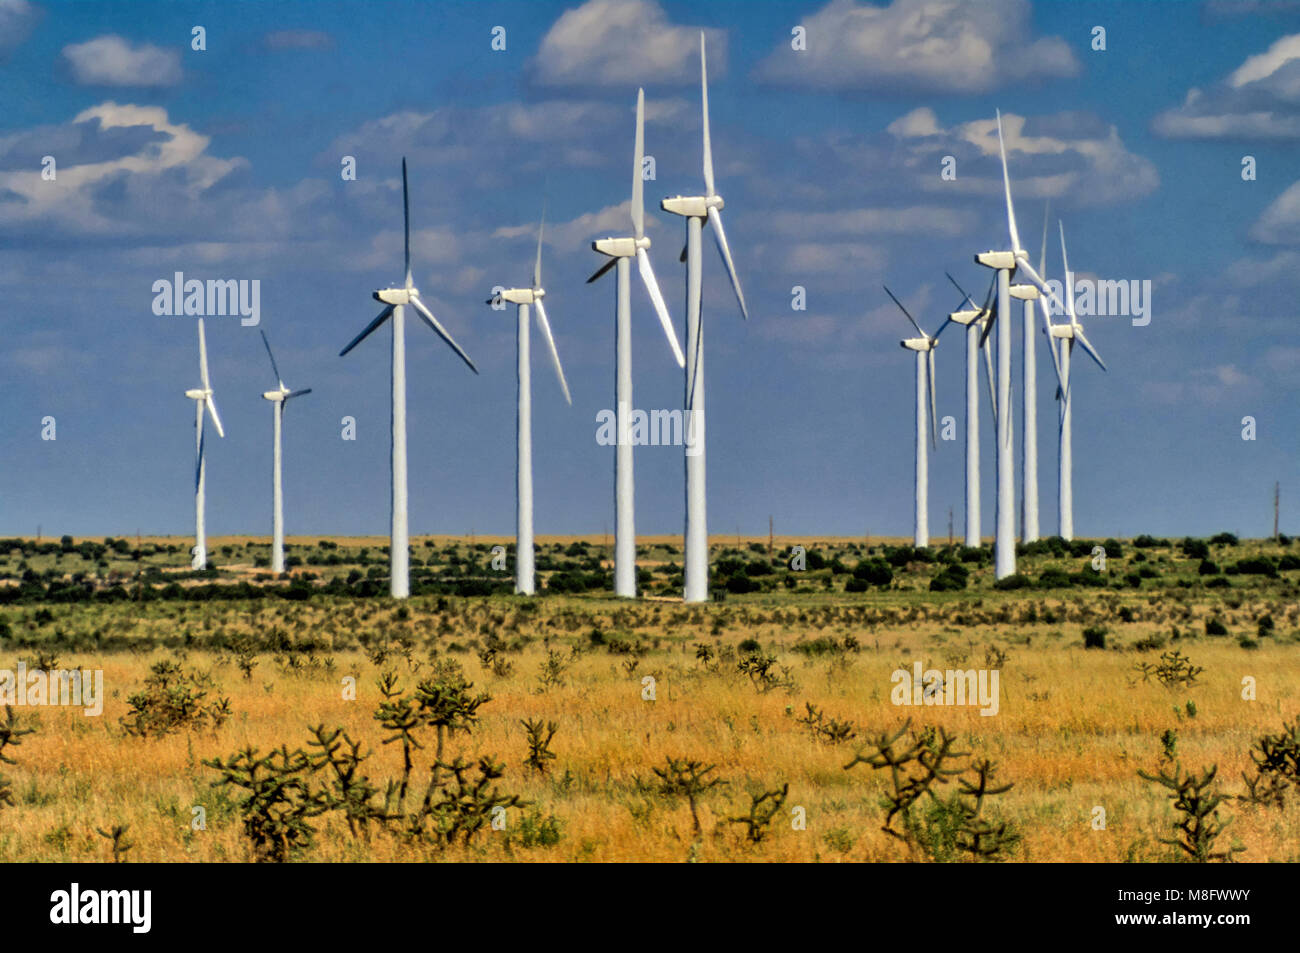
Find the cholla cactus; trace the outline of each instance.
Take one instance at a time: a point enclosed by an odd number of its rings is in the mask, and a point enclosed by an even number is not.
[[[1172,772],[1163,767],[1153,774],[1138,770],[1138,775],[1146,780],[1156,783],[1168,789],[1175,808],[1182,816],[1174,825],[1179,834],[1172,838],[1158,838],[1161,842],[1177,847],[1188,860],[1201,863],[1213,861],[1232,862],[1234,854],[1244,851],[1244,847],[1234,846],[1222,851],[1214,851],[1214,843],[1230,821],[1220,822],[1217,808],[1228,798],[1218,793],[1213,785],[1218,765],[1212,765],[1198,776],[1193,773],[1184,773],[1181,764],[1174,764]]]

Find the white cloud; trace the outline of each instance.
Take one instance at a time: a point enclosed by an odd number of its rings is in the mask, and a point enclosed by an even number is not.
[[[656,83],[699,83],[699,28],[673,25],[655,0],[590,0],[585,4],[562,14],[543,38],[537,56],[530,65],[535,80],[543,85],[562,86],[638,85]],[[723,75],[726,69],[725,32],[715,29],[705,29],[710,78]]]
[[[887,7],[847,0],[834,0],[824,8],[799,22],[807,32],[806,50],[794,50],[786,39],[756,68],[758,78],[777,84],[814,88],[909,92],[981,93],[1027,79],[1071,77],[1080,71],[1072,49],[1059,37],[1033,37],[1031,21],[1032,13],[1028,0],[986,0],[977,4],[958,0],[893,0]]]
[[[0,62],[26,40],[39,16],[39,10],[27,0],[0,0]]]
[[[1160,185],[1159,173],[1152,162],[1127,150],[1116,128],[1087,113],[1065,113],[1031,118],[1003,112],[1002,123],[1015,199],[1064,199],[1079,205],[1112,204],[1148,195]],[[916,173],[915,185],[926,191],[993,197],[1002,193],[996,118],[990,117],[941,128],[931,110],[920,107],[886,127],[903,153],[902,164]],[[941,159],[950,154],[957,162],[957,179],[944,181],[939,174]],[[988,175],[972,175],[968,170],[973,161]]]
[[[1269,244],[1300,244],[1300,180],[1288,188],[1266,208],[1250,230],[1250,236],[1253,240]]]
[[[81,85],[152,87],[173,86],[180,82],[182,75],[179,52],[145,44],[134,46],[120,36],[109,34],[78,44],[64,46],[63,54],[69,63],[75,80]]]
[[[1190,88],[1182,105],[1157,114],[1152,124],[1154,131],[1168,138],[1201,139],[1300,139],[1300,33],[1279,38],[1265,52],[1250,56],[1221,82],[1207,90]]]

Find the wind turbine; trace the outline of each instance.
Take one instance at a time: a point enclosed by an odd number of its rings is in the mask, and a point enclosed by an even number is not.
[[[934,353],[939,337],[950,321],[946,320],[934,336],[927,335],[898,299],[886,286],[885,291],[904,314],[918,333],[919,337],[904,339],[900,343],[903,348],[914,351],[916,355],[916,402],[915,491],[914,544],[915,548],[928,548],[928,471],[927,428],[930,443],[937,449],[936,437],[937,425],[935,406]],[[929,406],[928,428],[926,411],[927,393]]]
[[[685,602],[702,602],[708,599],[709,588],[708,545],[706,510],[705,406],[703,332],[701,313],[702,273],[701,237],[706,220],[712,227],[713,235],[726,267],[743,317],[748,320],[747,309],[720,215],[724,205],[723,197],[715,191],[710,135],[705,37],[701,31],[700,43],[703,132],[703,174],[706,195],[666,198],[660,203],[663,210],[686,218],[687,239],[683,254],[687,265],[686,318],[687,353],[690,357],[685,376],[685,403],[687,436],[685,458],[686,482],[686,507],[683,573]]]
[[[966,435],[965,458],[965,546],[973,548],[981,545],[980,517],[979,418],[978,395],[979,351],[983,351],[992,406],[996,417],[996,403],[990,351],[987,338],[983,333],[989,324],[994,288],[992,282],[983,306],[976,309],[972,300],[951,275],[946,275],[971,307],[949,313],[949,321],[966,327]]]
[[[204,420],[205,408],[211,417],[219,435],[224,439],[224,432],[214,400],[209,375],[203,318],[199,317],[198,322],[199,357],[201,388],[186,390],[186,397],[195,401],[196,421],[196,542],[192,554],[192,569],[203,570],[207,565],[205,521],[205,488],[206,462]]]
[[[617,267],[616,300],[616,423],[617,429],[615,475],[615,595],[636,597],[636,554],[634,520],[633,450],[627,431],[632,409],[630,263],[636,257],[641,279],[652,302],[679,366],[685,368],[685,361],[647,253],[651,241],[644,233],[643,157],[644,149],[644,93],[638,88],[631,204],[630,209],[634,234],[630,237],[604,238],[592,242],[592,248],[610,259],[587,280],[590,284]]]
[[[1059,222],[1066,289],[1066,308],[1069,319],[1069,324],[1053,325],[1048,318],[1049,341],[1057,367],[1060,405],[1059,414],[1058,503],[1059,535],[1066,540],[1073,539],[1072,453],[1071,355],[1076,340],[1104,372],[1107,368],[1100,356],[1087,339],[1075,313],[1073,272],[1069,270],[1063,225]],[[1059,356],[1053,338],[1061,341]]]
[[[291,391],[285,386],[264,331],[260,331],[278,385],[277,389],[262,393],[263,398],[273,403],[273,528],[271,566],[273,572],[279,574],[285,571],[284,554],[282,471],[282,423],[285,404],[290,399],[312,393],[310,388]]]
[[[391,495],[390,541],[390,591],[393,598],[407,598],[409,594],[409,559],[404,318],[406,305],[411,305],[423,321],[443,339],[474,373],[479,373],[473,362],[441,325],[421,300],[419,291],[413,284],[410,261],[409,196],[405,158],[402,162],[405,278],[402,287],[373,291],[373,298],[386,305],[385,309],[340,352],[341,358],[391,317],[392,330]]]
[[[1016,573],[1015,541],[1014,466],[1011,407],[1011,328],[1009,320],[997,321],[998,315],[1010,315],[1010,299],[1013,295],[1011,280],[1013,274],[1022,272],[1031,284],[1016,286],[1015,296],[1030,301],[1029,290],[1030,286],[1059,305],[1059,300],[1034,269],[1020,241],[1013,208],[1000,111],[997,115],[997,128],[1004,184],[1004,190],[1011,250],[1005,251],[989,251],[975,255],[975,262],[996,271],[997,304],[988,327],[998,325],[995,416],[996,434],[996,474],[997,490],[995,514],[995,578],[1000,579]]]
[[[567,403],[572,403],[568,386],[563,373],[543,301],[546,292],[541,283],[541,261],[544,218],[539,228],[537,251],[531,287],[502,290],[499,295],[488,299],[489,305],[499,299],[517,305],[517,461],[516,483],[517,491],[516,594],[531,595],[535,593],[532,468],[530,331],[528,322],[530,305],[535,307],[538,326],[545,338],[552,362]]]

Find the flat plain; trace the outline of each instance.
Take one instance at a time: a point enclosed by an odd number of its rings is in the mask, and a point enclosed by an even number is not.
[[[1286,769],[1286,730],[1300,715],[1300,543],[1221,536],[1210,540],[1044,541],[1022,548],[1016,578],[995,588],[989,547],[915,550],[899,539],[712,539],[714,601],[693,607],[680,604],[680,551],[669,538],[640,541],[641,600],[609,596],[609,550],[601,538],[539,538],[539,597],[511,595],[509,540],[424,537],[413,540],[413,598],[401,604],[386,597],[386,549],[382,540],[291,538],[286,578],[265,570],[265,539],[213,540],[214,570],[190,573],[183,539],[0,540],[0,668],[102,669],[106,699],[97,718],[70,707],[13,706],[14,726],[33,729],[0,752],[0,861],[112,860],[147,861],[435,861],[901,861],[910,860],[1155,861],[1189,857],[1170,791],[1137,772],[1180,778],[1218,769],[1200,793],[1223,795],[1195,827],[1206,854],[1252,861],[1300,861],[1300,781]],[[924,670],[998,672],[997,714],[982,715],[978,706],[896,705],[894,672]],[[1284,766],[1260,773],[1261,737]],[[989,761],[985,797],[962,793]],[[897,774],[880,759],[912,752]],[[219,762],[248,783],[223,785]],[[320,725],[335,754],[310,743]]]

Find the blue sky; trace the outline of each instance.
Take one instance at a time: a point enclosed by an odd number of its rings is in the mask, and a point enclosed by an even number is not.
[[[1283,530],[1300,531],[1300,334],[1295,325],[1300,278],[1300,3],[958,3],[924,0],[693,4],[628,0],[555,3],[62,3],[0,0],[0,534],[192,533],[193,410],[183,391],[198,384],[194,318],[154,316],[152,282],[182,270],[188,277],[260,279],[262,320],[289,386],[315,389],[287,411],[284,459],[289,533],[385,534],[388,508],[388,333],[377,334],[342,360],[336,354],[378,311],[370,291],[401,280],[400,157],[411,163],[414,274],[426,301],[483,370],[476,378],[421,324],[408,324],[411,528],[416,533],[514,532],[514,315],[483,306],[493,285],[526,282],[540,207],[547,202],[546,301],[575,402],[567,408],[534,339],[534,449],[538,533],[598,533],[612,525],[613,449],[596,444],[596,413],[613,405],[613,283],[583,284],[600,262],[588,242],[626,231],[635,87],[646,87],[651,253],[680,336],[684,335],[681,221],[657,210],[660,196],[700,191],[697,33],[708,31],[714,152],[731,242],[752,315],[742,323],[713,248],[705,247],[710,531],[762,534],[772,513],[779,533],[908,535],[912,521],[913,363],[897,343],[909,328],[879,288],[886,281],[930,330],[957,304],[944,269],[982,295],[989,279],[971,255],[1007,245],[992,115],[1003,110],[1020,230],[1036,257],[1045,204],[1065,223],[1078,275],[1153,281],[1151,324],[1099,316],[1083,322],[1111,370],[1075,360],[1075,532],[1082,536],[1271,532],[1272,483],[1283,483]],[[213,381],[228,435],[209,444],[208,528],[211,534],[269,533],[271,412],[259,394],[274,385],[256,330],[230,317],[207,321]],[[682,380],[642,291],[633,288],[635,405],[645,409],[681,406]],[[680,447],[636,450],[638,531],[681,532],[684,469]],[[1042,528],[1055,528],[1056,420],[1046,349],[1038,351]],[[963,454],[960,438],[931,455],[931,527],[943,536],[950,504],[961,535]],[[963,361],[956,333],[938,351],[938,412],[963,422]],[[983,486],[994,485],[986,407]],[[342,416],[357,418],[358,440],[340,439]],[[357,181],[341,180],[342,156],[357,158]],[[43,156],[55,156],[58,179],[40,181]],[[1048,277],[1060,277],[1059,248],[1049,243]],[[791,310],[792,287],[806,288],[807,311]],[[807,50],[790,49],[794,26],[806,27]],[[57,440],[40,439],[44,416],[57,419]],[[1257,419],[1257,440],[1240,439],[1245,415]],[[193,26],[205,27],[206,51],[190,49]],[[506,27],[506,50],[492,51],[492,27]],[[956,158],[956,180],[940,178],[943,156]],[[1256,157],[1257,179],[1242,181],[1245,155]],[[1091,49],[1094,26],[1106,28],[1106,50]]]

